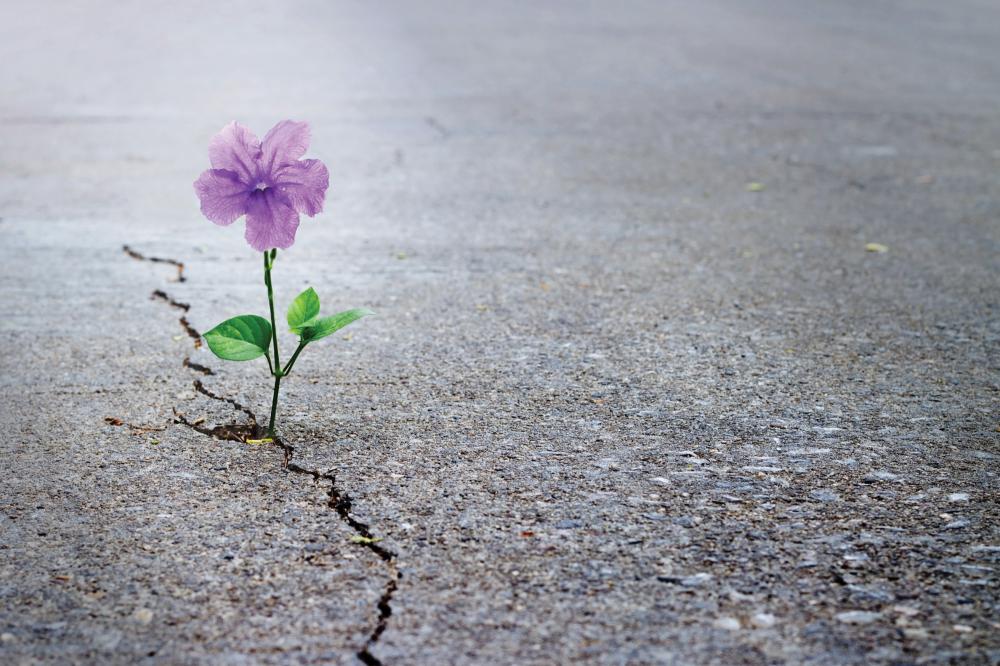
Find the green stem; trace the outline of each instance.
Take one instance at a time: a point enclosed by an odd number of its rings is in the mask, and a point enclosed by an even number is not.
[[[294,364],[300,353],[306,345],[306,343],[301,341],[292,356],[285,368],[282,371],[282,376],[287,376],[290,372]]]
[[[273,290],[271,276],[271,270],[276,254],[276,249],[264,252],[264,267],[265,283],[267,288],[271,323],[274,358],[272,373],[275,379],[273,391],[272,403],[267,434],[271,437],[275,437],[275,424],[277,405],[280,386],[280,381],[282,374],[279,354],[277,330],[275,319]]]
[[[275,427],[275,422],[278,398],[280,387],[280,375],[275,375],[271,409],[267,435],[272,438],[276,438]]]

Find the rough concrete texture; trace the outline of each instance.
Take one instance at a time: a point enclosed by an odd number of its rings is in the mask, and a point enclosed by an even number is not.
[[[0,224],[2,480],[0,554],[0,661],[7,663],[458,663],[927,664],[1000,662],[998,484],[1000,404],[1000,9],[990,2],[823,2],[715,0],[701,3],[253,3],[7,3],[0,10]],[[307,350],[285,385],[279,421],[284,441],[295,449],[289,469],[279,448],[218,440],[176,422],[179,416],[204,430],[250,418],[218,395],[265,419],[270,391],[263,362],[225,364],[195,345],[178,318],[199,332],[236,313],[266,312],[259,257],[242,241],[242,224],[219,229],[200,217],[190,184],[206,165],[206,141],[227,121],[238,118],[261,133],[284,116],[309,120],[315,128],[311,155],[326,160],[333,180],[326,213],[301,225],[296,247],[279,255],[275,276],[279,309],[310,283],[330,310],[365,305],[380,313]],[[138,254],[184,262],[184,282],[171,264],[138,260],[121,250],[126,243]]]

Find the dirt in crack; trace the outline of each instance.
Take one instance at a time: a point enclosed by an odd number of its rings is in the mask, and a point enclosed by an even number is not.
[[[245,443],[261,436],[261,428],[256,424],[227,424],[209,427],[199,420],[191,421],[174,407],[173,411],[176,423],[184,425],[200,433],[222,440]]]
[[[119,427],[123,426],[128,428],[133,435],[144,435],[153,432],[158,432],[166,430],[166,426],[148,426],[132,424],[127,422],[120,418],[108,416],[104,417],[104,421],[108,426]]]
[[[391,575],[377,604],[378,619],[364,646],[355,655],[367,666],[381,666],[382,662],[370,652],[385,631],[392,612],[391,603],[402,575],[395,564],[396,554],[378,543],[369,526],[351,516],[352,500],[348,494],[338,489],[335,475],[329,472],[324,473],[302,467],[293,461],[295,450],[293,446],[276,437],[272,443],[283,452],[283,466],[290,472],[310,477],[315,482],[329,482],[327,506],[357,535],[359,545],[369,550],[383,562]],[[194,380],[193,385],[195,390],[210,399],[227,403],[236,410],[245,414],[248,422],[243,424],[227,424],[209,427],[200,420],[191,421],[174,407],[175,421],[207,436],[224,440],[242,442],[264,438],[264,428],[260,426],[253,411],[235,400],[217,394],[205,387],[201,380]],[[173,265],[177,268],[177,282],[184,282],[184,263],[171,259],[145,256],[125,245],[122,250],[133,259]],[[191,309],[190,304],[177,301],[161,290],[155,290],[151,297],[186,313]],[[201,336],[190,324],[184,315],[178,320],[188,335],[194,339],[195,348],[201,347]],[[213,375],[214,371],[185,357],[182,363],[184,367],[206,375]]]

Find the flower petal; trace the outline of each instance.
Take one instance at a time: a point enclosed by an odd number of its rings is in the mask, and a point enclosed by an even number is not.
[[[275,125],[266,135],[262,144],[262,161],[265,174],[272,174],[283,165],[293,163],[302,157],[308,148],[311,136],[311,132],[308,123],[284,120]]]
[[[231,122],[222,129],[211,141],[209,145],[209,156],[211,165],[215,169],[225,169],[236,173],[242,181],[252,188],[256,185],[260,175],[261,144],[257,137],[248,129],[236,122]]]
[[[295,233],[299,223],[299,215],[285,198],[273,188],[258,190],[251,193],[248,207],[245,239],[255,250],[264,251],[274,248],[288,248],[294,243]]]
[[[278,189],[298,212],[306,214],[311,217],[322,211],[326,191],[329,184],[329,174],[324,164],[318,160],[310,159],[296,162],[280,168],[276,173],[274,187]]]
[[[204,171],[193,185],[201,203],[201,210],[207,219],[218,225],[228,225],[245,213],[250,202],[250,188],[240,180],[236,173],[228,170],[218,169],[212,169]]]

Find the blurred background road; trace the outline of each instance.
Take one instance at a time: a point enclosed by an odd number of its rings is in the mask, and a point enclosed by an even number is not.
[[[995,2],[714,0],[707,2],[561,2],[5,3],[0,10],[0,342],[0,480],[0,661],[103,663],[1000,663],[998,483],[1000,380],[1000,9]],[[300,466],[329,476],[317,480],[284,469],[281,450],[208,437],[174,421],[177,413],[208,428],[248,417],[212,395],[234,399],[264,419],[270,392],[262,363],[224,365],[188,336],[232,315],[266,310],[258,256],[242,241],[242,222],[224,229],[202,219],[190,184],[207,165],[206,143],[225,123],[237,119],[261,134],[283,117],[312,123],[311,157],[324,159],[332,175],[325,213],[300,225],[296,246],[279,256],[275,275],[279,311],[309,283],[330,310],[366,305],[380,314],[307,351],[282,395],[281,429]],[[184,263],[183,283],[172,265],[130,258],[121,247]],[[387,558],[357,541],[359,522],[368,526]]]

